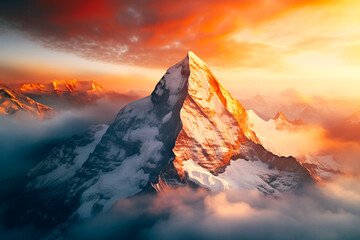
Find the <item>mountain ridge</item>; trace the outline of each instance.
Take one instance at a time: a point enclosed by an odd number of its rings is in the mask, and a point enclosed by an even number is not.
[[[21,93],[13,90],[3,85],[0,85],[0,114],[7,115],[14,115],[18,113],[27,113],[33,116],[39,117],[41,119],[51,118],[56,112],[50,107],[40,103],[33,99],[28,97]]]
[[[0,114],[13,116],[17,113],[29,113],[32,117],[36,117],[39,119],[50,119],[56,116],[63,111],[76,111],[80,107],[91,106],[95,106],[100,103],[107,102],[123,105],[137,99],[138,96],[131,94],[125,94],[110,90],[105,88],[95,81],[79,81],[75,79],[73,80],[65,80],[61,81],[55,80],[48,83],[16,83],[8,85],[0,84],[0,88],[3,93],[0,97]],[[40,110],[44,110],[49,109],[48,114]],[[12,92],[11,96],[4,91]]]

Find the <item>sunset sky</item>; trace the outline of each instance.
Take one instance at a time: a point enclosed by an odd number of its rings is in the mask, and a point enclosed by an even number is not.
[[[336,240],[360,238],[360,0],[0,0],[0,239],[197,239],[329,239]]]
[[[106,87],[124,92],[150,93],[167,68],[184,58],[190,49],[207,63],[223,85],[239,98],[243,94],[280,92],[292,87],[303,93],[358,98],[360,86],[360,1],[354,0],[259,0],[229,1],[117,1],[113,0],[99,1],[92,0],[76,1],[35,0],[29,1],[0,1],[0,82],[10,83],[17,82],[46,82],[65,79],[96,80]]]

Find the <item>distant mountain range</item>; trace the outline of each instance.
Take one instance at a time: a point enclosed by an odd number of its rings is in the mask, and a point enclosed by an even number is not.
[[[58,111],[94,104],[100,99],[108,99],[112,101],[123,100],[129,102],[136,99],[138,97],[122,94],[108,90],[95,81],[63,80],[65,81],[54,81],[50,83],[34,83],[14,84],[10,85],[0,84],[0,114],[9,115],[15,115],[19,113],[27,113],[33,116],[39,117],[41,119],[54,117]]]
[[[13,90],[5,86],[0,86],[0,114],[9,115],[13,115],[19,112],[25,112],[37,117],[42,118],[47,118],[51,117],[54,113],[52,108],[48,106],[41,104],[33,99],[28,97],[21,92]]]

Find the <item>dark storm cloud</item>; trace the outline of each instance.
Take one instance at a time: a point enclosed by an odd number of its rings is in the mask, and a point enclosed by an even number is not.
[[[273,4],[266,4],[266,0],[218,1],[168,1],[162,0],[148,1],[142,0],[130,1],[117,1],[113,0],[99,1],[95,0],[65,1],[6,0],[0,2],[0,18],[8,25],[26,32],[35,39],[41,41],[45,46],[75,53],[83,57],[119,63],[136,64],[146,66],[167,66],[183,56],[188,50],[192,50],[214,63],[220,63],[224,65],[238,65],[250,67],[275,67],[281,64],[280,58],[284,50],[264,43],[237,42],[229,36],[249,24],[260,22],[277,13],[284,11],[300,4],[305,4],[312,1],[307,0],[277,1]]]

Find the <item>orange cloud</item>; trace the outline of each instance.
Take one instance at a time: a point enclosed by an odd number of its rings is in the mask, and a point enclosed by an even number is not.
[[[150,1],[100,1],[92,0],[71,2],[63,1],[39,1],[16,3],[7,2],[0,4],[0,15],[8,24],[12,24],[24,31],[29,33],[48,47],[73,52],[83,57],[112,62],[150,66],[167,66],[177,61],[189,50],[195,50],[199,55],[212,60],[216,59],[224,65],[244,64],[251,67],[259,67],[262,63],[266,65],[273,65],[279,60],[277,54],[281,50],[272,47],[268,44],[248,41],[233,41],[232,35],[247,26],[251,26],[270,19],[292,9],[308,5],[313,5],[320,1],[298,0],[288,1],[256,0],[236,1],[232,0],[222,1],[166,1],[162,0]]]
[[[0,22],[14,29],[20,29],[36,41],[46,47],[49,52],[47,59],[37,63],[36,70],[41,76],[37,82],[45,80],[44,71],[52,78],[46,80],[80,78],[86,75],[92,79],[100,74],[94,74],[93,69],[107,68],[111,65],[111,70],[102,75],[119,88],[134,89],[145,86],[138,81],[146,82],[148,88],[152,89],[165,69],[182,59],[190,49],[210,65],[225,87],[239,92],[245,88],[260,91],[277,92],[290,88],[294,88],[303,92],[316,92],[357,97],[360,88],[359,53],[360,31],[360,18],[356,11],[360,3],[355,0],[314,0],[263,0],[189,1],[167,1],[163,0],[147,1],[117,1],[113,0],[99,1],[94,0],[70,2],[66,1],[22,1],[15,3],[8,1],[0,2]],[[23,52],[14,57],[18,45],[13,44],[14,49],[0,56],[0,60],[5,63],[16,62],[15,67],[24,67]],[[28,62],[36,62],[39,57],[38,49],[30,46]],[[130,65],[142,67],[131,81]],[[77,55],[77,59],[61,58],[65,51],[68,55]],[[6,46],[2,47],[0,38],[0,50],[8,48],[8,42],[5,38]],[[125,77],[130,85],[122,84]],[[153,74],[154,68],[162,73]]]

